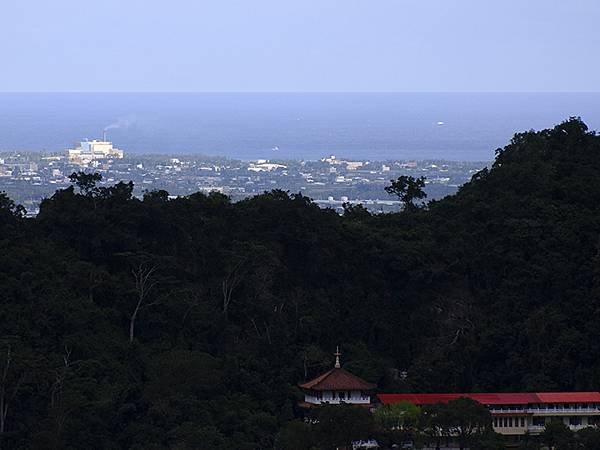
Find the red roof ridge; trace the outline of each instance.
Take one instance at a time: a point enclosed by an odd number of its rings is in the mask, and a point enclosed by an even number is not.
[[[589,402],[600,403],[600,392],[592,391],[586,392],[537,392],[505,393],[422,393],[386,394],[378,394],[379,399],[383,404],[405,401],[417,404],[431,404],[439,402],[445,402],[463,397],[470,398],[483,404],[491,405],[514,404],[551,403],[585,403]]]

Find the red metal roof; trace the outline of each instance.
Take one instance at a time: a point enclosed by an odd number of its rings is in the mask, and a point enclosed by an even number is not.
[[[537,403],[585,403],[600,402],[600,392],[557,392],[555,393],[478,393],[424,394],[378,394],[379,400],[384,404],[391,404],[406,401],[418,405],[434,404],[440,402],[447,402],[459,398],[464,397],[472,399],[486,405],[523,405]]]
[[[535,393],[475,393],[473,394],[469,394],[472,399],[487,405],[514,405],[534,403],[538,401]]]
[[[329,390],[368,390],[375,389],[376,385],[367,382],[341,368],[334,368],[314,379],[298,385],[303,389],[320,391]]]
[[[539,398],[539,403],[575,403],[600,402],[600,392],[550,392],[546,393],[536,393]]]

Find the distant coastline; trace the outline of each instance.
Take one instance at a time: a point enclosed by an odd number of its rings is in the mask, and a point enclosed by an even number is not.
[[[495,148],[506,144],[515,132],[543,128],[549,123],[557,123],[571,116],[581,116],[592,129],[600,129],[600,93],[246,93],[0,93],[0,150],[62,151],[78,140],[100,138],[104,129],[108,127],[109,139],[133,154],[201,154],[246,160],[259,159],[293,159],[316,160],[324,155],[333,154],[355,159],[388,160],[413,159],[439,159],[459,161],[484,161],[493,159]]]
[[[230,158],[193,155],[132,155],[125,149],[124,158],[103,157],[92,161],[64,152],[0,152],[0,191],[4,191],[16,202],[25,206],[30,214],[35,215],[43,198],[49,197],[58,189],[70,186],[69,174],[80,171],[97,172],[103,176],[101,184],[111,185],[121,181],[134,181],[134,195],[141,197],[145,191],[164,190],[173,196],[183,196],[198,192],[208,193],[214,191],[230,196],[234,201],[275,189],[279,189],[308,196],[321,206],[341,210],[344,203],[359,203],[376,212],[385,212],[399,209],[399,203],[383,190],[391,181],[400,175],[425,176],[428,199],[438,199],[453,193],[490,162],[427,160],[397,160],[377,161],[369,159],[358,160],[330,155],[317,160],[267,159],[242,160]]]

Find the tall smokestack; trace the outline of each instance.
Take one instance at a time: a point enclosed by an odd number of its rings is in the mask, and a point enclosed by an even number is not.
[[[105,141],[106,143],[107,139],[107,131],[105,128],[103,131],[103,141]]]

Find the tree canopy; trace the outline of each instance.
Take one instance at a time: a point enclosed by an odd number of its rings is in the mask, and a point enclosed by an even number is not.
[[[11,357],[3,392],[11,398],[0,435],[5,448],[199,448],[200,442],[210,442],[211,448],[261,449],[273,447],[285,424],[304,415],[296,405],[301,396],[297,383],[333,367],[332,350],[340,344],[347,368],[386,391],[457,392],[474,391],[597,390],[600,382],[600,139],[576,117],[545,131],[518,133],[498,154],[491,168],[479,172],[453,196],[398,213],[372,215],[359,208],[348,208],[344,216],[318,206],[305,196],[276,190],[235,203],[218,192],[170,199],[166,192],[150,192],[141,199],[132,196],[132,184],[99,185],[100,178],[73,177],[81,189],[61,189],[42,203],[38,217],[29,218],[8,198],[0,194],[0,370]],[[401,200],[410,203],[423,197],[411,195]]]
[[[425,183],[425,177],[415,178],[411,176],[402,175],[395,180],[391,180],[391,185],[384,188],[389,194],[398,196],[398,197],[404,206],[404,209],[412,209],[416,207],[414,202],[417,200],[421,200],[427,197],[427,195],[424,191]]]

